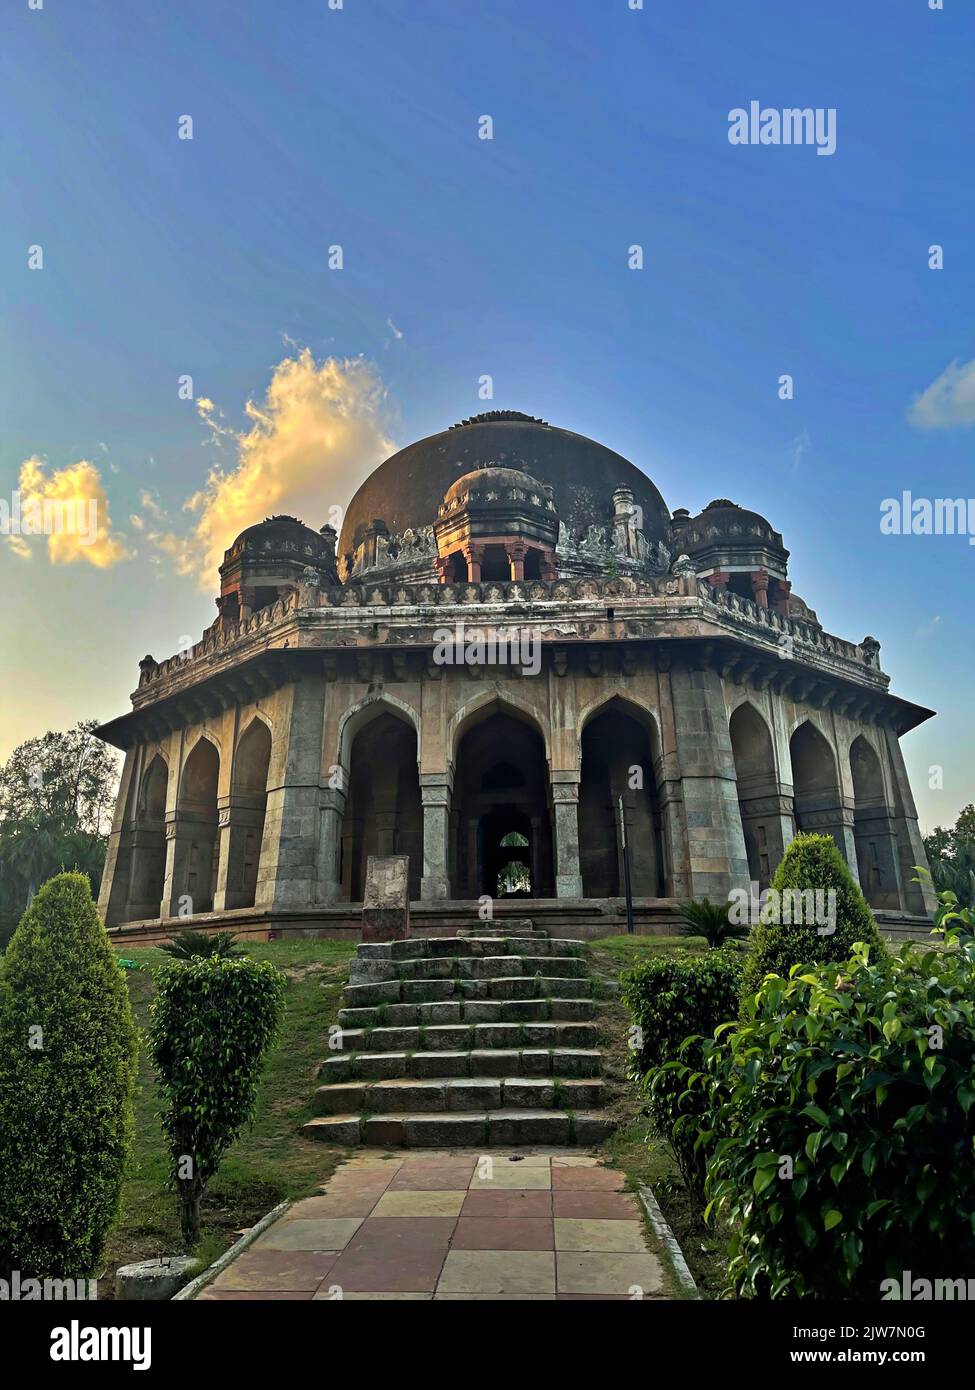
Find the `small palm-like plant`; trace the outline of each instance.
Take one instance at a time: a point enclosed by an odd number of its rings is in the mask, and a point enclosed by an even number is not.
[[[700,936],[706,939],[709,949],[718,949],[730,939],[747,937],[749,929],[747,925],[733,923],[730,919],[731,902],[723,904],[713,903],[706,897],[700,900],[691,900],[681,905],[680,912],[683,920],[679,927],[680,934],[688,936]]]
[[[210,933],[199,931],[186,931],[159,948],[164,952],[175,959],[187,959],[216,956],[224,958],[236,958],[246,955],[246,951],[241,947],[237,937],[229,933]]]

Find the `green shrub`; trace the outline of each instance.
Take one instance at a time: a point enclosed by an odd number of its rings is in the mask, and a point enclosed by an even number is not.
[[[285,978],[271,963],[214,955],[174,961],[159,971],[151,1014],[151,1045],[166,1106],[163,1118],[180,1205],[181,1229],[188,1246],[199,1239],[201,1198],[223,1155],[253,1113],[262,1061],[276,1034],[282,1016]]]
[[[188,930],[179,933],[174,939],[161,946],[159,950],[175,959],[190,959],[194,957],[220,956],[226,958],[238,958],[246,954],[236,935],[226,932],[209,932]]]
[[[754,1296],[877,1299],[888,1293],[881,1281],[892,1278],[900,1289],[903,1270],[924,1278],[966,1278],[975,1266],[975,1170],[971,1161],[975,1123],[975,942],[955,935],[943,951],[910,942],[892,956],[875,954],[860,944],[845,963],[796,968],[790,978],[770,977],[748,1003],[746,1017],[706,1049],[705,1072],[710,1101],[703,1133],[719,1135],[708,1166],[709,1209],[724,1218],[731,1232],[729,1280],[738,1294]]]
[[[732,903],[714,904],[706,897],[700,900],[691,900],[682,904],[680,910],[682,921],[678,929],[681,935],[704,937],[710,949],[717,949],[734,939],[748,936],[749,926],[733,923],[730,917]]]
[[[774,875],[771,888],[781,904],[784,894],[835,890],[835,930],[826,934],[806,917],[802,922],[762,921],[753,926],[742,974],[743,1001],[756,992],[766,974],[773,973],[786,977],[792,965],[846,961],[856,941],[866,942],[879,954],[884,948],[872,914],[846,863],[831,836],[800,834],[790,844]],[[769,910],[774,907],[774,899],[768,903]]]
[[[32,1277],[80,1278],[96,1270],[107,1232],[117,1215],[123,1174],[131,1143],[132,1103],[137,1045],[126,984],[92,900],[88,879],[80,873],[61,873],[39,890],[9,943],[0,968],[0,1276],[15,1268]]]
[[[684,1069],[701,1067],[703,1041],[711,1037],[718,1026],[737,1015],[742,957],[738,948],[727,947],[696,958],[650,959],[621,977],[622,999],[633,1016],[635,1030],[631,1035],[631,1072],[646,1088],[648,1111],[658,1132],[670,1141],[680,1170],[691,1194],[702,1206],[706,1154],[696,1145],[703,1095],[688,1093]]]

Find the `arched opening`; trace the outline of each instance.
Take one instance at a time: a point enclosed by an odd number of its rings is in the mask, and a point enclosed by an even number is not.
[[[218,812],[217,803],[219,772],[219,755],[215,746],[208,738],[200,738],[187,759],[183,769],[177,803],[177,834],[180,850],[180,868],[176,876],[177,896],[189,897],[191,914],[212,911],[216,885]]]
[[[537,580],[541,578],[541,558],[542,552],[536,548],[530,546],[526,552],[524,563],[524,578],[526,581],[533,580]]]
[[[371,855],[405,854],[409,856],[409,893],[411,900],[419,899],[423,848],[423,818],[418,773],[416,732],[405,720],[384,710],[358,731],[351,748],[349,788],[343,821],[340,875],[344,895],[351,901],[362,901],[367,859]]]
[[[230,838],[227,871],[227,888],[226,907],[249,907],[255,904],[267,798],[267,784],[271,750],[271,734],[266,724],[255,717],[237,744],[231,800]]]
[[[805,721],[793,733],[790,744],[794,797],[794,815],[796,830],[832,835],[840,851],[849,863],[852,846],[848,841],[847,833],[849,817],[842,802],[835,757],[828,741],[813,723]]]
[[[664,896],[665,872],[659,801],[654,771],[655,739],[642,720],[629,713],[626,703],[617,697],[586,724],[581,739],[581,777],[579,807],[580,864],[585,897],[620,897],[625,887],[619,824],[619,800],[622,795],[630,863],[631,890],[635,898]]]
[[[164,884],[166,855],[165,816],[168,776],[168,767],[161,755],[155,754],[144,773],[139,792],[132,838],[131,876],[127,920],[155,919],[159,916]]]
[[[454,847],[454,894],[459,898],[528,896],[554,897],[553,853],[544,742],[537,728],[496,708],[464,734],[457,751],[452,816]]]
[[[468,579],[468,566],[466,558],[461,551],[457,551],[449,557],[447,565],[446,582],[462,582]]]
[[[853,742],[850,749],[850,763],[854,793],[854,830],[859,878],[863,893],[872,906],[897,910],[901,907],[896,833],[886,799],[882,769],[878,755],[866,738],[860,735]]]
[[[783,834],[783,815],[787,814],[786,804],[780,795],[771,736],[766,722],[751,703],[743,703],[731,714],[729,729],[736,771],[738,796],[750,876],[763,889],[767,888],[784,851]]]

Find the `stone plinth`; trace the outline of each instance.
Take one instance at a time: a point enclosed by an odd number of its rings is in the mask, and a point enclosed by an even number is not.
[[[369,856],[367,862],[362,918],[362,942],[381,942],[402,939],[409,935],[409,855],[392,855],[388,856]]]

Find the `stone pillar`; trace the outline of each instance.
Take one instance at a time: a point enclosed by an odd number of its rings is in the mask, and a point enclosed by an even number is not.
[[[343,896],[343,887],[340,876],[342,831],[346,800],[346,790],[345,785],[336,788],[328,787],[321,789],[318,862],[319,868],[317,902],[324,904],[339,901]]]
[[[521,541],[516,541],[505,546],[505,550],[509,563],[511,580],[519,582],[524,581],[524,564],[527,545]]]
[[[583,894],[579,848],[578,815],[579,782],[575,772],[552,772],[552,795],[556,859],[556,897],[561,898],[581,898]]]
[[[484,549],[483,545],[471,544],[464,547],[463,552],[468,564],[468,580],[473,583],[480,582]]]
[[[770,577],[766,570],[761,569],[750,574],[754,599],[758,606],[767,608],[769,606],[768,599],[768,592]]]
[[[252,857],[260,854],[261,844],[254,841],[261,839],[265,813],[263,796],[236,795],[218,802],[218,822],[219,826],[217,884],[214,900],[214,911],[223,911],[254,904],[252,884],[247,882],[247,866]]]
[[[423,874],[421,880],[421,901],[446,900],[450,895],[447,871],[448,857],[447,838],[451,795],[449,781],[445,776],[421,774],[421,798],[423,809]]]
[[[896,836],[899,859],[902,904],[905,911],[932,918],[937,906],[937,899],[930,879],[918,874],[916,865],[928,869],[926,853],[918,825],[917,812],[897,733],[893,728],[886,727],[884,735],[893,782],[894,806],[893,828]],[[913,882],[920,877],[922,882]]]
[[[109,837],[98,902],[98,910],[106,926],[113,926],[128,920],[130,868],[130,832],[126,824],[130,802],[134,802],[137,764],[141,762],[137,749],[130,748],[126,751],[119,790],[116,801],[111,832]]]
[[[705,577],[707,582],[713,587],[727,591],[730,580],[730,574],[726,572],[715,572]]]
[[[791,591],[791,582],[784,580],[777,580],[773,608],[781,617],[788,617],[789,603],[789,598]]]
[[[213,858],[216,848],[217,824],[187,814],[187,811],[167,813],[166,828],[167,847],[165,879],[160,914],[162,919],[192,915],[213,910],[210,885],[213,879]]]
[[[676,743],[685,816],[690,876],[690,896],[724,902],[733,888],[748,889],[750,878],[737,792],[737,781],[720,676],[708,665],[700,669],[674,668],[671,678]]]
[[[558,579],[558,569],[555,552],[553,550],[543,549],[540,551],[539,572],[541,580],[546,581],[552,581]]]
[[[258,908],[303,908],[317,901],[323,730],[326,687],[325,677],[308,674],[278,693],[282,729],[275,734],[277,745],[272,747],[260,864],[255,903]]]

